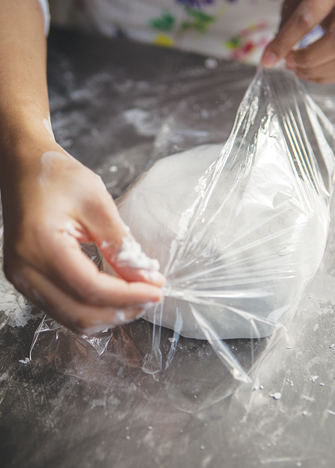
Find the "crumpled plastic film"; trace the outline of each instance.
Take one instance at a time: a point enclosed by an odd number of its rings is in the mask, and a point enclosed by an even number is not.
[[[223,147],[206,145],[160,160],[131,187],[118,201],[121,215],[146,253],[160,261],[162,270],[167,277],[162,304],[147,311],[145,318],[154,325],[141,320],[133,325],[138,333],[126,335],[136,344],[137,367],[154,376],[165,370],[165,379],[176,382],[178,353],[189,350],[185,359],[192,359],[190,349],[203,349],[202,357],[205,361],[209,344],[234,381],[249,381],[258,358],[285,328],[294,315],[303,292],[318,270],[326,246],[329,221],[329,210],[334,178],[334,128],[293,73],[283,69],[267,70],[260,68],[241,102],[231,134]],[[173,163],[178,168],[182,158],[186,160],[193,155],[194,160],[186,174],[168,172]],[[152,218],[152,200],[162,199],[162,217]],[[155,173],[160,173],[166,167],[165,177],[155,182]],[[105,348],[107,353],[110,344],[104,335]],[[172,197],[163,197],[169,187]],[[97,347],[99,337],[91,345]]]
[[[317,272],[325,250],[329,221],[329,206],[334,174],[334,143],[332,127],[294,75],[284,70],[269,71],[260,69],[241,103],[231,135],[220,152],[216,147],[206,146],[159,161],[118,201],[121,215],[147,254],[159,260],[168,281],[165,287],[163,304],[148,311],[145,316],[158,330],[154,330],[152,352],[146,364],[147,371],[154,372],[162,369],[158,328],[165,326],[186,337],[208,340],[236,379],[249,380],[234,356],[221,340],[245,338],[258,339],[271,335],[291,318],[307,285]],[[198,168],[215,154],[216,149],[218,156],[203,174]],[[183,158],[187,164],[177,165]],[[161,203],[158,213],[157,200]]]

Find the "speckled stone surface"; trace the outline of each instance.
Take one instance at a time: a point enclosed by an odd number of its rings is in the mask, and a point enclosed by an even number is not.
[[[94,347],[67,333],[45,332],[34,349],[33,362],[26,362],[34,332],[41,320],[41,313],[27,304],[1,276],[0,283],[0,468],[89,468],[146,468],[161,467],[246,468],[333,467],[335,452],[333,441],[335,428],[335,321],[335,250],[334,207],[326,255],[316,278],[304,296],[287,333],[283,331],[275,341],[252,343],[248,340],[230,343],[249,370],[258,358],[255,389],[249,385],[236,386],[207,343],[181,339],[173,363],[165,374],[144,374],[138,365],[151,345],[151,325],[141,321],[115,331],[105,353],[100,357]],[[118,196],[155,158],[202,143],[224,141],[228,136],[238,104],[254,73],[254,68],[222,62],[213,70],[206,69],[204,57],[163,49],[54,30],[49,39],[49,75],[52,118],[56,139],[72,154],[100,174],[113,195]],[[334,87],[321,88],[314,86],[312,92],[334,122]],[[163,331],[163,339],[170,344],[168,332]],[[277,393],[282,394],[278,400],[269,396]]]

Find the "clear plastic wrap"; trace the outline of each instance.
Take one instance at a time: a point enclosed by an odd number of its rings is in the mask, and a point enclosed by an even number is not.
[[[265,70],[261,68],[250,85],[240,105],[232,131],[224,146],[207,145],[160,160],[131,187],[118,201],[120,213],[147,255],[158,259],[167,278],[162,304],[146,311],[146,318],[152,325],[141,320],[124,328],[126,332],[105,331],[100,337],[76,339],[96,349],[99,356],[125,336],[127,345],[117,348],[125,364],[151,375],[165,371],[163,379],[172,394],[177,393],[180,400],[193,391],[183,382],[185,370],[197,376],[197,394],[211,390],[211,402],[230,394],[238,381],[250,382],[250,376],[265,349],[273,344],[293,316],[303,292],[318,270],[326,245],[329,221],[329,209],[334,177],[334,145],[333,127],[293,73],[283,69]],[[34,344],[42,331],[56,331],[57,339],[49,349],[53,350],[62,330],[46,318],[35,335]],[[204,368],[214,351],[218,358],[210,370]],[[222,362],[226,371],[218,371]]]

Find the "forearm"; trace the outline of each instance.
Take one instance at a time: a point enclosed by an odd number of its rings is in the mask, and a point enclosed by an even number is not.
[[[101,179],[58,146],[54,140],[48,120],[49,112],[46,73],[46,49],[42,13],[37,0],[0,0],[0,184],[3,208],[4,230],[4,270],[7,277],[20,292],[59,322],[75,331],[87,333],[118,325],[136,318],[146,303],[159,301],[163,297],[160,289],[165,279],[154,269],[139,268],[118,261],[125,240],[133,241]],[[84,242],[95,242],[108,262],[112,264],[119,278],[102,274],[82,251],[79,244]]]
[[[42,121],[48,118],[49,112],[46,71],[46,38],[45,40],[43,18],[40,6],[37,0],[18,0],[14,1],[0,0],[0,141],[0,168],[2,176],[5,172],[14,156],[21,153],[20,149],[29,139],[33,139],[38,133],[48,139],[48,133]]]

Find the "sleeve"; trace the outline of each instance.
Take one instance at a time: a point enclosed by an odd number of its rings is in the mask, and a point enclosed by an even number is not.
[[[48,35],[49,30],[50,26],[50,14],[48,2],[47,0],[38,0],[41,7],[44,19],[45,33],[45,35]]]

